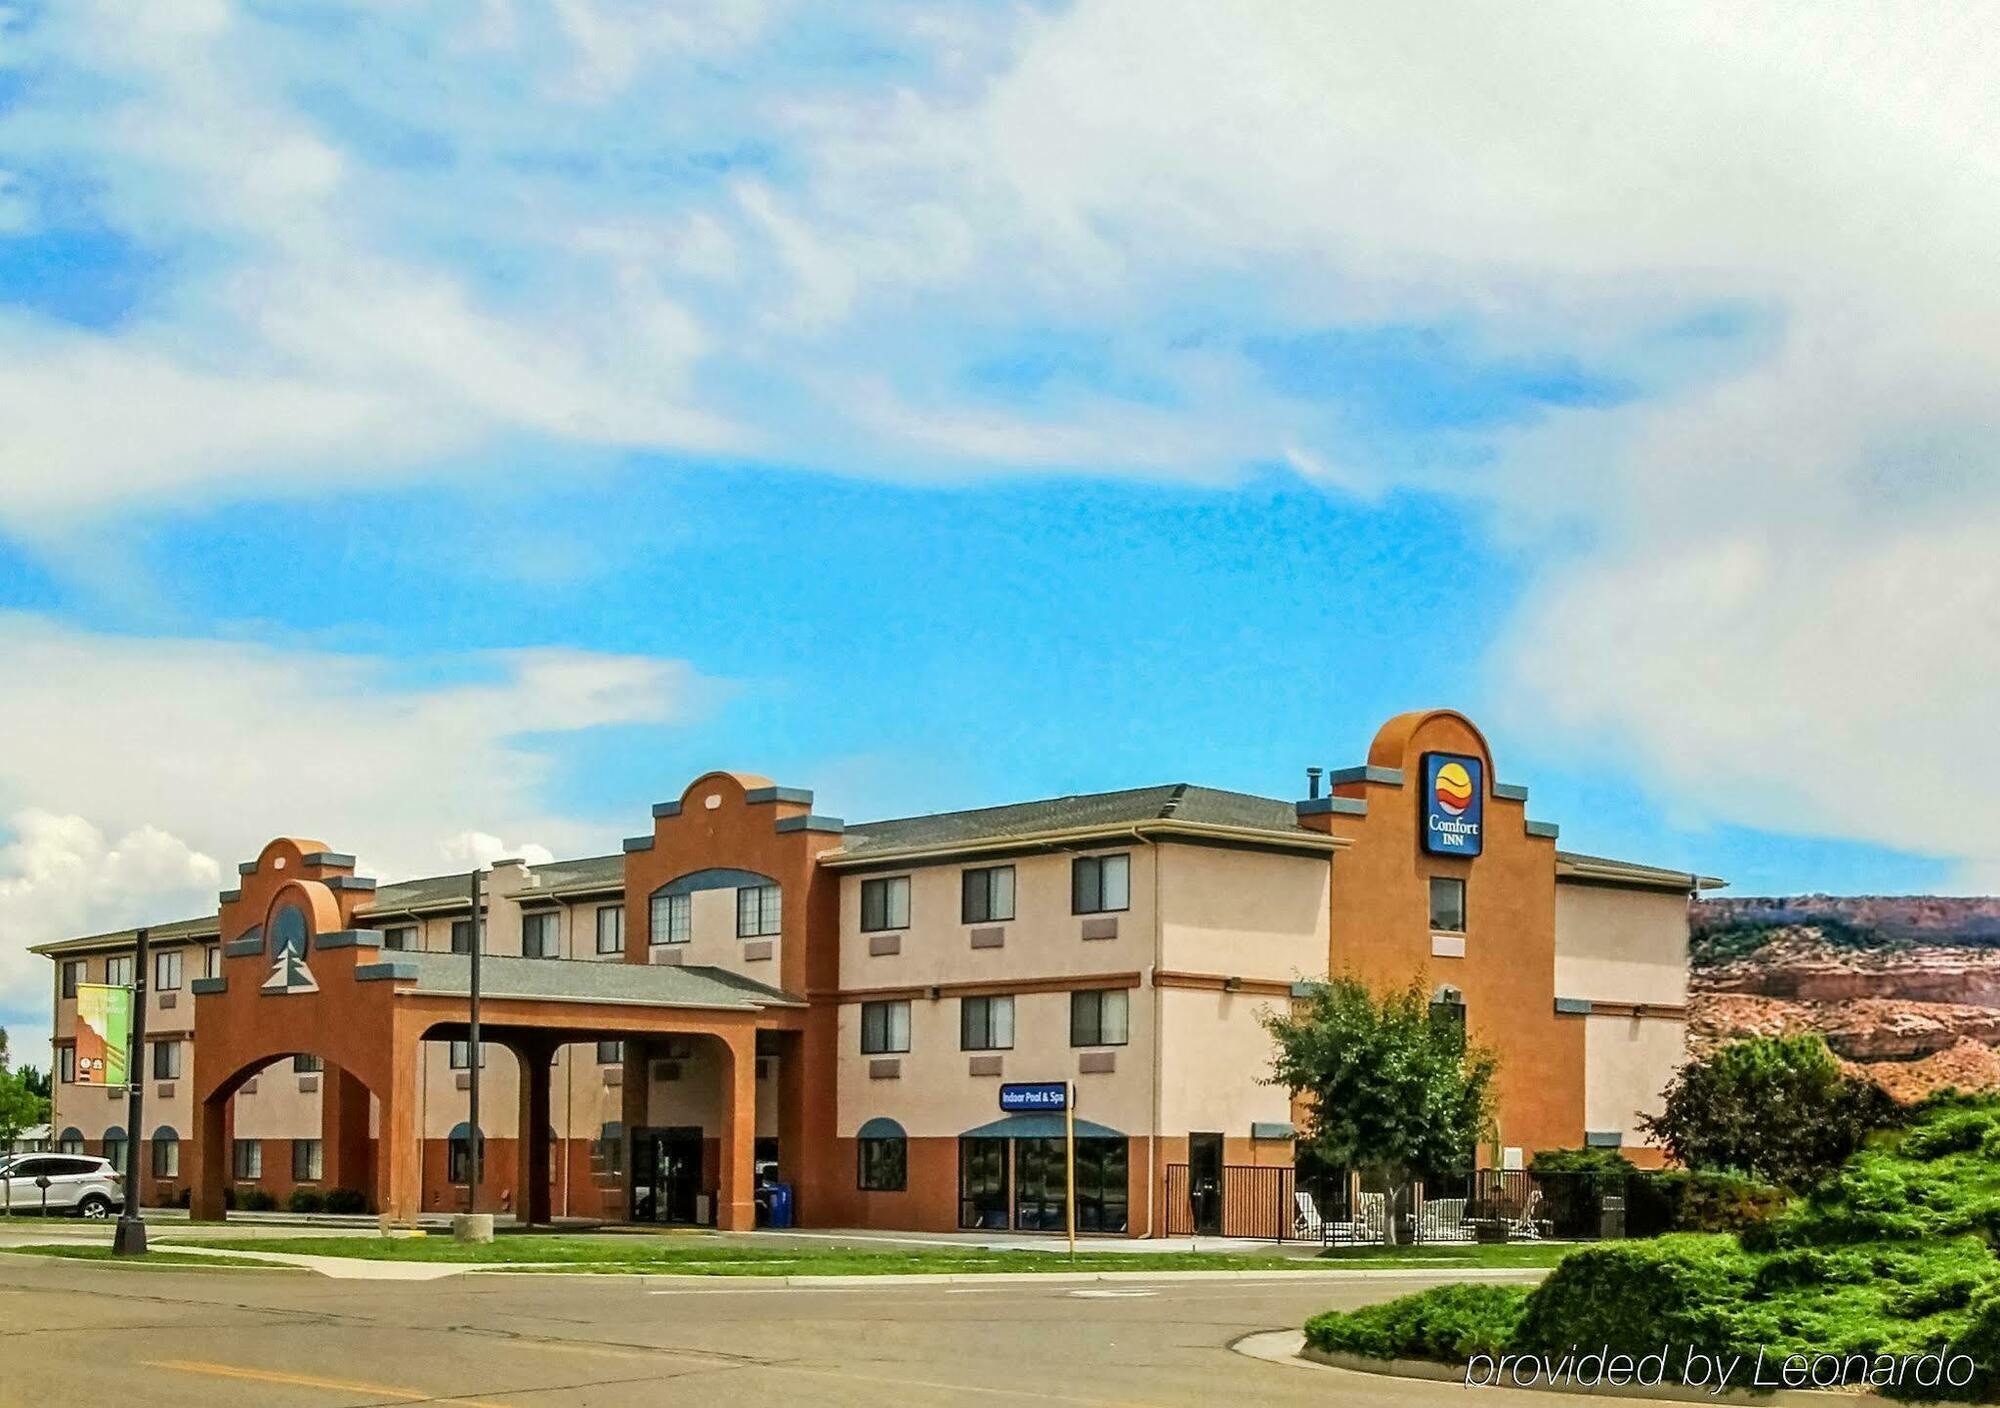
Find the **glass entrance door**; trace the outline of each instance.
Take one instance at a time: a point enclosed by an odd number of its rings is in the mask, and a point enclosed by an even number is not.
[[[698,1127],[639,1128],[634,1134],[630,1216],[634,1222],[689,1223],[695,1221],[697,1195],[701,1192],[702,1132]]]

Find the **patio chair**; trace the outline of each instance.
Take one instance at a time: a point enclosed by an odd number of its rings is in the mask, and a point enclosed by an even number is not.
[[[1324,1225],[1323,1241],[1345,1244],[1387,1243],[1387,1196],[1381,1193],[1361,1193],[1356,1201],[1351,1219],[1327,1221]]]
[[[1417,1237],[1418,1242],[1464,1242],[1473,1240],[1472,1230],[1465,1218],[1467,1199],[1462,1198],[1428,1200],[1424,1203],[1418,1224]]]
[[[1543,1235],[1537,1217],[1542,1200],[1542,1193],[1538,1189],[1532,1191],[1527,1198],[1518,1217],[1509,1217],[1506,1222],[1508,1239],[1541,1240]]]
[[[1298,1240],[1324,1240],[1324,1222],[1311,1194],[1300,1189],[1294,1194],[1295,1214],[1292,1236]]]

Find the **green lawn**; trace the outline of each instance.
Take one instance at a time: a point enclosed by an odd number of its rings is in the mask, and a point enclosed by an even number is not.
[[[1500,1267],[1551,1267],[1567,1248],[1534,1244],[1492,1247],[1340,1248],[1322,1257],[1202,1252],[1135,1253],[1088,1248],[1072,1259],[1064,1251],[996,1251],[976,1247],[923,1249],[798,1241],[754,1244],[703,1235],[503,1234],[488,1244],[461,1244],[446,1236],[387,1238],[371,1236],[256,1239],[257,1251],[383,1260],[532,1265],[560,1271],[757,1276],[905,1274],[1224,1271],[1299,1271],[1341,1269]],[[188,1239],[191,1245],[225,1248],[245,1245],[221,1240]]]
[[[120,1265],[159,1268],[226,1268],[274,1270],[292,1269],[275,1264],[238,1257],[202,1255],[165,1249],[152,1250],[140,1258],[116,1258],[110,1246],[98,1244],[50,1244],[37,1246],[0,1247],[0,1253],[49,1257],[70,1260],[114,1262]]]

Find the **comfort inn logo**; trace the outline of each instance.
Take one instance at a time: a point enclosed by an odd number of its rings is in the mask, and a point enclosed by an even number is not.
[[[1427,852],[1441,855],[1478,856],[1482,849],[1483,817],[1483,761],[1477,758],[1441,753],[1425,754],[1424,828],[1423,847]]]

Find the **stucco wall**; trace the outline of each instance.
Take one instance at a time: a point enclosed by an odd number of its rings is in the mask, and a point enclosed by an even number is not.
[[[1168,969],[1285,980],[1324,976],[1328,968],[1329,864],[1326,858],[1190,845],[1165,845],[1152,852],[1160,868],[1161,966]]]
[[[1688,900],[1679,893],[1563,883],[1556,888],[1556,993],[1561,996],[1599,1001],[1684,1006],[1688,997]]]

